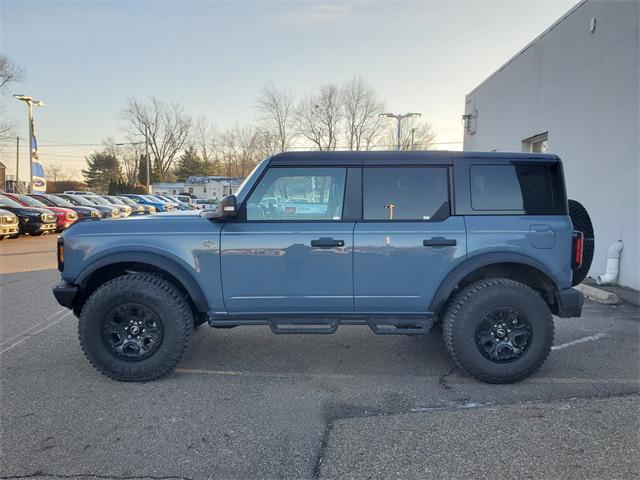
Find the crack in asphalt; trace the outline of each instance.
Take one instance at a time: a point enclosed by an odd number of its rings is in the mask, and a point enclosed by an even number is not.
[[[551,404],[590,400],[601,400],[627,398],[639,398],[640,391],[598,395],[579,396],[561,399],[547,400],[532,400],[516,402],[492,402],[480,403],[467,400],[463,401],[455,401],[442,404],[419,406],[409,409],[403,408],[384,410],[377,410],[351,406],[328,405],[325,410],[336,412],[325,417],[325,423],[319,449],[313,464],[312,478],[317,479],[321,478],[323,464],[329,444],[330,436],[336,421],[376,417],[381,417],[399,415],[418,414],[435,411],[452,410],[479,409],[485,407],[489,408],[521,406],[528,407],[543,404]],[[455,369],[443,376],[450,375]]]

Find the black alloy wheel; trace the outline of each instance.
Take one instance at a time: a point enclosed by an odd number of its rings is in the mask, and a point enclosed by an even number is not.
[[[512,362],[525,353],[530,345],[533,333],[531,323],[519,309],[512,307],[500,307],[492,310],[485,315],[476,327],[475,340],[477,348],[484,357],[494,362],[501,363]]]
[[[153,310],[141,304],[133,303],[125,303],[113,309],[104,319],[102,333],[105,345],[113,355],[124,360],[133,361],[138,361],[146,359],[155,353],[162,343],[164,331],[161,319]]]

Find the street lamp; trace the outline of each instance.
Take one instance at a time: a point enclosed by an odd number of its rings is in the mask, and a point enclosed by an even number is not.
[[[34,144],[33,140],[34,138],[33,115],[33,105],[40,107],[44,106],[44,102],[38,100],[34,100],[32,97],[20,94],[14,94],[13,96],[17,99],[26,103],[28,108],[29,136],[29,146],[30,182],[29,189],[32,194],[33,192],[33,148]]]
[[[378,115],[380,116],[394,118],[397,120],[397,151],[401,150],[401,123],[403,119],[412,117],[416,117],[421,116],[421,113],[413,112],[408,113],[404,114],[382,113]]]

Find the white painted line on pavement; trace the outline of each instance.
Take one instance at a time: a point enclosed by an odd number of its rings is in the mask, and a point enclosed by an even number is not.
[[[599,333],[585,337],[552,347],[551,350],[554,351],[564,349],[576,345],[609,337],[606,333],[601,332]]]
[[[203,374],[227,376],[240,376],[266,378],[279,378],[302,377],[308,377],[312,378],[317,377],[329,377],[347,379],[352,379],[356,377],[355,375],[327,373],[309,373],[297,372],[287,373],[265,372],[233,371],[225,371],[202,369],[177,368],[175,373],[194,374]]]
[[[1,355],[17,346],[36,335],[44,331],[58,323],[70,315],[73,311],[69,311],[56,320],[43,327],[38,330],[34,331],[23,338],[14,343],[8,347],[0,351],[0,355]]]
[[[33,330],[43,325],[52,320],[60,314],[67,310],[66,308],[62,308],[56,312],[41,322],[40,322],[26,330],[12,337],[0,342],[0,348],[16,340],[20,337],[27,334]]]

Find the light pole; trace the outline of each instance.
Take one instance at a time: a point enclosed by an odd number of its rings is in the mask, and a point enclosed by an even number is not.
[[[151,194],[150,177],[150,165],[149,150],[148,131],[148,127],[145,123],[145,150],[146,172],[146,180],[147,194]]]
[[[15,98],[26,103],[28,108],[29,136],[29,164],[30,174],[29,178],[30,180],[29,189],[30,193],[33,193],[33,148],[34,144],[33,140],[34,138],[33,115],[33,105],[40,107],[44,105],[43,101],[38,100],[34,100],[32,97],[20,94],[14,94]]]
[[[391,118],[395,118],[397,121],[397,151],[401,150],[401,123],[403,119],[412,117],[416,117],[421,116],[421,113],[413,112],[408,113],[404,114],[382,113],[378,115]]]

